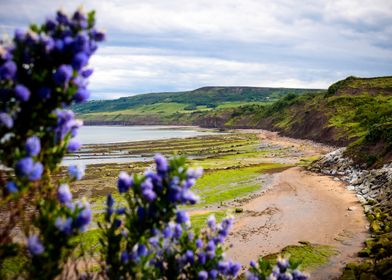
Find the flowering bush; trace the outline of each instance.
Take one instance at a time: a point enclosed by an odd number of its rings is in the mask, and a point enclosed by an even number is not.
[[[84,169],[76,166],[69,167],[67,175],[57,176],[60,162],[66,153],[77,151],[81,145],[75,138],[82,123],[74,118],[73,112],[68,109],[71,104],[87,101],[89,94],[87,88],[88,78],[93,72],[87,67],[90,56],[97,50],[97,43],[104,40],[104,34],[95,29],[94,11],[87,14],[77,10],[71,17],[59,11],[54,19],[48,19],[42,26],[32,25],[27,32],[16,31],[12,43],[0,42],[0,170],[1,206],[7,216],[0,224],[0,267],[7,259],[22,255],[25,264],[20,271],[19,277],[31,279],[53,279],[62,274],[67,264],[76,256],[75,249],[78,245],[77,236],[86,230],[92,219],[92,212],[87,200],[73,201],[70,185],[84,176]],[[183,157],[168,161],[159,154],[155,158],[156,170],[132,176],[124,172],[120,173],[117,187],[122,200],[116,203],[111,195],[107,196],[107,205],[104,220],[99,222],[101,250],[101,271],[87,272],[83,277],[100,275],[110,279],[231,279],[236,277],[242,269],[240,265],[224,259],[224,242],[232,225],[232,218],[226,218],[218,225],[212,215],[208,220],[206,228],[197,233],[193,231],[188,214],[179,206],[197,204],[198,198],[190,189],[202,174],[202,170],[188,168]],[[306,279],[286,261],[280,260],[276,268],[269,271],[253,265],[247,275],[249,279],[265,279],[266,275],[280,279]],[[77,263],[81,261],[76,259],[74,278],[79,276]]]
[[[88,78],[92,73],[91,69],[86,68],[89,58],[97,48],[97,42],[104,40],[104,34],[95,29],[94,13],[85,14],[81,11],[77,11],[70,17],[59,10],[55,18],[49,19],[42,25],[32,25],[27,32],[17,30],[12,42],[0,44],[0,118],[1,200],[8,208],[8,218],[2,223],[0,235],[0,259],[2,263],[7,257],[23,252],[16,240],[24,234],[27,238],[27,251],[30,257],[31,265],[27,265],[28,277],[50,279],[61,273],[62,267],[77,244],[73,243],[73,238],[86,228],[91,219],[91,211],[87,202],[73,202],[68,184],[83,177],[83,170],[76,167],[70,167],[69,177],[54,181],[51,174],[58,171],[58,165],[66,152],[75,152],[81,145],[74,137],[82,123],[74,118],[74,113],[67,108],[73,103],[84,102],[90,96],[87,88]]]
[[[118,180],[118,191],[126,201],[126,205],[114,209],[114,200],[110,194],[107,198],[107,208],[105,216],[105,222],[100,224],[103,234],[101,240],[105,261],[103,266],[108,278],[115,279],[138,278],[138,274],[151,279],[172,278],[198,279],[235,278],[239,272],[241,265],[225,261],[223,257],[223,242],[232,224],[232,218],[224,219],[222,223],[217,226],[213,216],[208,221],[208,227],[199,234],[192,231],[189,217],[187,213],[177,208],[181,205],[194,204],[199,200],[190,189],[202,173],[202,169],[191,169],[186,166],[184,157],[173,159],[169,162],[159,154],[155,156],[156,172],[148,171],[142,176],[137,175],[131,176],[125,173],[121,173]]]

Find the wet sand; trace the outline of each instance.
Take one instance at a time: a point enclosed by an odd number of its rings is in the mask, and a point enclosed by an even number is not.
[[[294,167],[279,173],[274,174],[272,183],[262,195],[246,202],[242,206],[244,213],[237,218],[227,243],[234,245],[227,253],[228,257],[244,265],[248,265],[250,260],[256,259],[260,256],[278,252],[288,245],[297,245],[299,241],[307,241],[311,243],[323,245],[330,245],[338,250],[339,254],[331,258],[330,263],[311,272],[312,279],[333,279],[340,276],[341,270],[347,262],[352,261],[357,253],[362,247],[362,242],[367,238],[367,221],[363,214],[363,210],[354,193],[345,189],[343,183],[335,181],[330,177],[308,172],[300,167]]]

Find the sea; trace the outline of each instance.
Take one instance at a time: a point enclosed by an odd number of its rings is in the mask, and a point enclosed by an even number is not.
[[[218,132],[201,130],[196,127],[160,126],[82,126],[78,132],[77,139],[84,145],[90,145],[111,144],[128,142],[165,139],[180,138],[186,138],[198,136],[215,134]],[[65,166],[74,165],[84,165],[110,163],[122,163],[136,161],[147,161],[153,159],[148,157],[142,157],[128,156],[120,151],[114,153],[106,154],[88,154],[70,155],[64,158],[61,164]],[[82,150],[85,149],[82,145]]]

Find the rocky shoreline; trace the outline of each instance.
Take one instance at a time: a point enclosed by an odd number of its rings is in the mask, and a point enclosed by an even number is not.
[[[344,156],[345,147],[331,152],[312,164],[309,168],[312,171],[334,176],[334,180],[341,180],[348,184],[346,188],[355,192],[358,199],[364,207],[364,211],[369,222],[369,226],[370,238],[364,242],[364,248],[357,254],[364,259],[359,263],[351,263],[347,265],[340,279],[392,279],[392,172],[392,163],[385,164],[381,168],[368,170],[365,166],[355,165],[353,161]],[[354,209],[348,209],[349,211]]]
[[[348,183],[347,189],[355,191],[359,200],[364,206],[365,213],[369,212],[374,207],[378,207],[384,212],[391,212],[392,208],[392,163],[386,164],[381,168],[368,170],[364,165],[355,165],[352,160],[344,156],[345,148],[341,148],[326,155],[312,164],[309,168],[311,171],[328,175],[334,176],[336,180],[340,180]]]

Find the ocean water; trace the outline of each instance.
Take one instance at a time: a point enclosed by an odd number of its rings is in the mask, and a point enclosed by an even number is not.
[[[193,137],[198,136],[215,134],[218,132],[208,131],[201,131],[191,127],[150,126],[82,126],[79,130],[77,138],[83,145],[94,144],[98,145],[101,144],[118,143],[138,141]],[[85,165],[111,163],[123,163],[141,161],[147,161],[152,160],[152,156],[142,156],[128,155],[127,153],[116,149],[109,153],[87,153],[70,155],[64,158],[61,165],[67,166],[76,164]],[[82,150],[84,149],[82,145]]]
[[[82,144],[99,144],[116,143],[149,140],[154,140],[176,138],[182,138],[213,134],[214,132],[199,131],[191,127],[181,127],[159,126],[84,126],[79,129],[79,132],[77,138]]]

